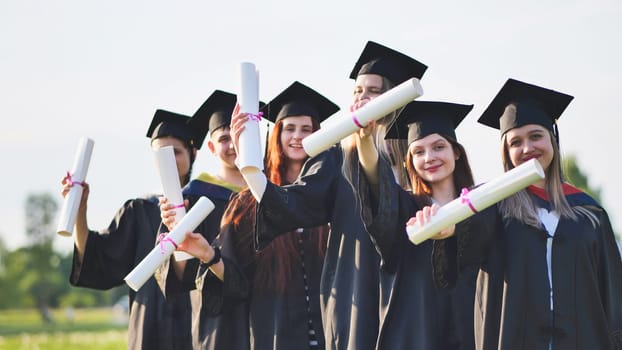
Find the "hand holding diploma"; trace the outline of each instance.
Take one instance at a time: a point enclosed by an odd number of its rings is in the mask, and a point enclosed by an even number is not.
[[[241,148],[241,136],[245,131],[251,117],[250,117],[248,113],[244,113],[240,112],[240,108],[237,104],[233,112],[230,127],[230,133],[234,147],[239,159],[246,150]],[[250,190],[257,202],[260,202],[267,185],[267,179],[263,171],[256,167],[246,167],[241,172]],[[242,169],[241,165],[238,164],[238,168]],[[259,131],[257,130],[257,136]]]
[[[411,242],[418,244],[434,236],[445,229],[506,198],[545,177],[544,171],[539,163],[536,159],[532,159],[507,172],[493,180],[482,185],[472,190],[463,189],[461,196],[439,208],[435,215],[430,216],[428,220],[418,220],[418,224],[412,224],[414,222],[408,221],[411,225],[407,225],[406,230]]]
[[[167,260],[177,247],[182,243],[186,236],[187,232],[193,231],[207,216],[214,208],[214,204],[206,197],[201,197],[197,202],[177,224],[173,230],[167,235],[161,239],[159,243],[124,279],[131,288],[136,291],[141,287],[163,262]]]
[[[65,197],[61,208],[57,230],[58,234],[64,236],[72,236],[79,206],[81,201],[83,190],[83,184],[85,180],[94,144],[93,140],[82,136],[79,143],[78,149],[75,155],[73,166],[71,172],[68,172],[64,182],[70,184],[71,188]]]
[[[263,171],[263,159],[259,123],[261,116],[259,112],[259,100],[258,89],[259,91],[258,73],[253,63],[244,62],[240,64],[238,74],[238,82],[239,88],[238,97],[239,113],[246,113],[249,117],[245,123],[245,127],[240,136],[237,151],[237,163],[238,167],[242,173],[249,171]]]
[[[176,222],[182,219],[186,213],[177,166],[173,146],[165,146],[154,151],[154,153],[156,164],[161,181],[164,196],[173,204],[175,212],[174,221]],[[184,252],[176,251],[174,254],[176,260],[180,261],[192,258],[192,256]]]
[[[322,122],[322,128],[302,140],[303,147],[308,155],[312,157],[329,148],[339,141],[355,132],[360,128],[365,127],[371,120],[377,120],[398,109],[417,98],[423,95],[423,90],[418,78],[412,78],[408,80],[382,94],[355,111],[351,112],[346,116],[339,114],[330,117]]]

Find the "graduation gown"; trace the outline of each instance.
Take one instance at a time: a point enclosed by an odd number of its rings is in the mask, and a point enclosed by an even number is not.
[[[124,284],[124,278],[155,246],[161,220],[157,196],[128,200],[119,210],[107,229],[100,232],[89,230],[83,261],[79,264],[75,248],[70,283],[75,286],[103,290]],[[129,290],[130,304],[128,331],[128,349],[192,349],[190,330],[191,320],[190,300],[188,294],[180,294],[175,298],[165,299],[154,278],[150,277],[144,285],[136,292]]]
[[[565,184],[564,189],[569,204],[574,207],[580,206],[592,212],[600,221],[595,228],[587,217],[580,215],[576,221],[560,217],[553,239],[551,263],[552,275],[553,312],[550,305],[550,292],[546,256],[547,230],[528,226],[514,219],[501,219],[495,206],[466,220],[457,237],[457,243],[454,248],[438,247],[435,258],[443,267],[439,273],[438,279],[453,279],[461,265],[470,261],[481,261],[475,306],[476,343],[478,349],[549,349],[550,340],[554,349],[622,349],[622,265],[608,215],[590,196]],[[544,192],[531,186],[529,192],[537,206],[550,210],[550,205]]]
[[[222,258],[226,268],[223,282],[213,275],[208,269],[200,265],[198,259],[187,260],[182,281],[176,277],[172,265],[167,262],[159,269],[157,274],[160,285],[167,298],[175,298],[180,293],[190,292],[192,303],[192,336],[195,349],[249,349],[248,315],[247,306],[242,302],[248,294],[248,284],[242,271],[238,270],[237,263],[224,254]],[[195,232],[201,232],[208,242],[213,243],[220,230],[221,219],[230,197],[242,188],[222,181],[206,173],[202,173],[196,179],[191,181],[182,191],[184,198],[188,199],[191,207],[196,203],[201,196],[207,196],[214,204],[215,208],[197,228]]]
[[[342,152],[339,147],[334,147],[310,159],[304,165],[299,178],[294,184],[279,187],[268,182],[265,192],[257,208],[256,245],[258,249],[265,247],[275,236],[301,227],[308,228],[330,223],[330,229],[320,286],[320,296],[326,348],[331,349],[373,349],[376,343],[379,321],[378,315],[379,295],[379,258],[366,230],[362,219],[361,208],[357,203],[352,188],[341,172]],[[358,169],[355,170],[354,183],[358,183]]]
[[[222,255],[232,257],[243,269],[247,279],[250,283],[250,291],[246,300],[249,321],[251,349],[270,349],[281,350],[309,348],[309,326],[311,322],[318,344],[314,349],[324,349],[324,340],[320,308],[320,279],[324,257],[318,251],[317,235],[308,230],[286,233],[300,254],[301,260],[292,260],[290,275],[286,282],[284,291],[278,290],[268,281],[260,281],[257,274],[258,267],[266,268],[272,272],[277,261],[272,255],[280,252],[270,251],[268,256],[262,258],[253,247],[254,217],[256,203],[250,192],[244,192],[232,199],[227,210],[238,212],[245,211],[249,214],[238,223],[228,223],[224,225],[218,239],[222,247]],[[232,262],[228,259],[225,263],[225,271],[230,270],[228,264]]]
[[[370,235],[381,257],[382,267],[380,271],[380,326],[377,345],[378,349],[474,349],[473,324],[473,304],[475,289],[475,275],[467,276],[459,283],[460,289],[446,290],[436,290],[432,276],[432,242],[428,240],[418,245],[411,244],[405,232],[405,223],[419,208],[410,192],[405,191],[395,183],[391,169],[386,162],[379,161],[379,179],[378,198],[374,201],[373,206],[364,211],[365,221]],[[466,318],[466,325],[459,323]]]

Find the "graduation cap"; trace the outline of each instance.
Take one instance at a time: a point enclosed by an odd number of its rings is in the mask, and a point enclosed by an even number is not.
[[[297,81],[295,81],[267,104],[263,109],[265,118],[275,123],[279,120],[289,116],[299,116],[303,115],[313,117],[319,124],[340,109],[337,105],[316,91],[305,85]]]
[[[146,135],[147,137],[151,138],[152,141],[158,138],[165,137],[173,137],[192,144],[194,139],[194,136],[187,123],[191,118],[188,116],[168,111],[161,109],[157,109],[155,113]]]
[[[200,131],[204,129],[203,140],[207,133],[211,134],[217,129],[230,124],[231,118],[237,99],[236,95],[231,93],[220,90],[215,90],[205,101],[194,114],[190,123],[192,126]]]
[[[368,41],[353,69],[350,75],[350,79],[356,79],[358,75],[367,74],[377,74],[387,78],[393,83],[397,85],[413,77],[421,79],[427,68],[427,66],[404,54],[372,41]]]
[[[413,101],[406,105],[395,120],[388,129],[385,139],[407,139],[409,144],[428,135],[436,133],[453,138],[453,140],[457,140],[455,132],[455,129],[472,109],[474,105],[467,105],[443,102],[429,101]]]
[[[537,124],[543,126],[554,133],[557,140],[558,136],[556,121],[561,115],[572,100],[573,96],[509,78],[478,120],[479,123],[501,130],[501,135],[505,134],[508,130],[530,124]]]

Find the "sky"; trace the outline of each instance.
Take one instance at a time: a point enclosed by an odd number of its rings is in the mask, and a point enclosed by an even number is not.
[[[513,78],[576,96],[558,122],[562,153],[576,157],[580,168],[589,178],[589,185],[601,190],[602,204],[607,209],[616,232],[622,231],[622,186],[615,171],[620,104],[619,87],[622,77],[622,2],[613,0],[528,0],[517,2],[487,1],[305,1],[147,1],[9,0],[0,2],[0,111],[3,122],[0,131],[2,202],[0,206],[0,238],[10,250],[25,244],[25,205],[28,194],[51,193],[61,204],[60,182],[65,172],[71,168],[80,137],[88,137],[96,141],[86,179],[91,185],[87,219],[91,229],[104,229],[125,200],[161,190],[149,142],[145,135],[155,110],[160,108],[191,115],[215,89],[236,92],[236,69],[240,62],[253,62],[259,71],[260,99],[267,102],[295,80],[310,86],[346,109],[351,99],[353,83],[348,76],[366,42],[370,39],[412,56],[429,67],[422,81],[424,99],[476,105],[457,130],[457,137],[465,147],[477,182],[484,182],[501,174],[499,132],[475,122],[507,78]],[[192,172],[195,176],[214,167],[215,161],[205,146],[200,152]],[[59,251],[70,251],[72,238],[57,236],[54,242]]]

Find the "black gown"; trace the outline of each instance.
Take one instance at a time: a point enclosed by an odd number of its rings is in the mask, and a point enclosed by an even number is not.
[[[175,298],[180,294],[190,292],[192,304],[192,336],[195,349],[225,349],[240,350],[249,349],[248,315],[247,306],[242,302],[248,294],[248,284],[242,271],[238,270],[237,263],[223,254],[223,262],[229,267],[225,269],[224,282],[220,280],[207,269],[200,265],[198,259],[187,260],[182,281],[177,278],[169,261],[162,265],[156,273],[160,287],[167,298]],[[215,208],[197,228],[194,232],[200,232],[210,243],[214,241],[220,229],[220,224],[222,216],[231,196],[241,188],[219,181],[203,172],[197,179],[191,181],[182,191],[185,198],[189,200],[191,208],[201,196],[205,196],[214,203]]]
[[[70,283],[75,286],[103,290],[124,284],[124,278],[155,246],[161,220],[157,196],[128,200],[119,210],[107,229],[100,232],[89,230],[87,243],[82,264],[79,264],[75,248]],[[191,307],[188,293],[178,295],[174,298],[165,299],[154,278],[150,277],[144,285],[136,292],[129,290],[130,308],[128,331],[128,349],[191,349]]]
[[[222,255],[232,259],[225,261],[225,271],[231,270],[231,260],[237,262],[243,269],[250,286],[250,291],[245,303],[248,310],[250,333],[250,347],[257,350],[266,349],[282,350],[295,349],[310,349],[309,331],[311,322],[317,344],[314,349],[324,349],[324,340],[320,307],[320,280],[324,256],[319,253],[317,233],[310,230],[287,233],[287,239],[292,239],[293,247],[299,250],[301,261],[293,260],[290,273],[283,291],[278,290],[268,282],[259,280],[258,266],[274,271],[274,264],[279,263],[271,256],[263,260],[253,247],[253,238],[254,217],[256,203],[250,192],[246,191],[233,198],[226,210],[233,212],[247,212],[250,216],[235,224],[230,223],[224,224],[218,240],[222,247]],[[279,254],[272,250],[269,254]],[[325,246],[326,241],[320,243]]]
[[[405,232],[405,223],[419,208],[411,194],[398,186],[395,182],[390,168],[383,162],[379,162],[379,179],[378,198],[374,199],[372,207],[365,211],[365,221],[371,237],[381,257],[382,264],[380,282],[381,305],[380,314],[380,326],[377,349],[474,349],[473,324],[473,304],[475,289],[475,275],[466,276],[459,282],[460,289],[446,290],[436,289],[432,275],[432,242],[428,240],[416,246],[410,242]]]
[[[548,274],[546,256],[547,231],[523,224],[514,219],[500,219],[496,205],[464,221],[461,229],[457,231],[457,242],[451,245],[437,240],[435,250],[435,267],[440,267],[435,273],[437,279],[450,282],[456,277],[461,266],[476,261],[481,261],[475,306],[476,343],[478,349],[548,349],[552,338],[552,349],[622,349],[622,263],[609,219],[606,213],[590,196],[565,184],[566,197],[571,207],[580,206],[595,214],[600,223],[595,227],[583,214],[575,221],[561,217],[552,240],[552,268],[553,308],[551,313]],[[542,191],[530,188],[529,194],[539,207],[550,210],[550,205]]]
[[[322,316],[327,349],[374,349],[377,340],[379,321],[379,257],[365,228],[362,218],[361,206],[357,205],[352,188],[341,173],[342,153],[340,147],[334,147],[310,159],[304,165],[299,178],[294,184],[279,187],[268,182],[265,192],[257,208],[257,216],[255,244],[257,249],[265,247],[277,235],[292,231],[299,227],[308,228],[330,223],[330,232],[327,245],[320,285],[320,296]],[[358,183],[358,169],[356,169],[354,183]]]

